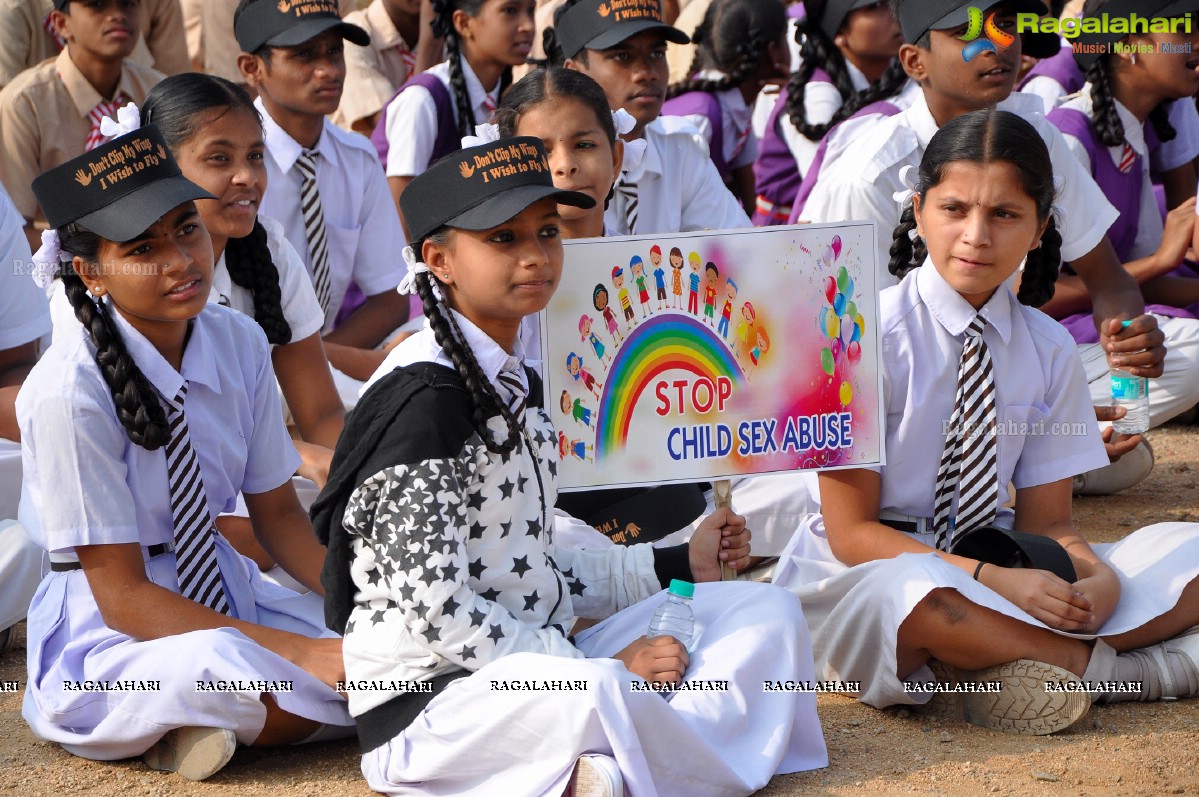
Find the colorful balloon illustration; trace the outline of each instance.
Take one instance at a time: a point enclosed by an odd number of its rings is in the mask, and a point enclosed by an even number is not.
[[[830,275],[825,277],[824,284],[824,291],[827,302],[832,305],[838,292],[835,278]]]
[[[849,283],[849,276],[845,267],[841,266],[838,270],[836,276],[836,283],[839,291],[843,294],[845,293]]]
[[[832,351],[828,348],[824,348],[821,353],[821,364],[823,369],[827,375],[832,376],[834,372],[834,359]]]
[[[847,356],[851,364],[856,364],[860,361],[862,352],[860,342],[856,341],[851,342],[847,348]]]
[[[859,341],[862,337],[864,333],[864,319],[861,314],[857,314],[854,319],[854,330],[852,338],[852,341]]]
[[[858,311],[856,303],[851,300],[846,303],[845,314],[847,315],[852,319],[858,317]],[[851,294],[847,294],[848,298]]]
[[[842,381],[840,388],[839,395],[842,406],[847,406],[852,401],[853,393],[852,387],[848,381]]]
[[[845,309],[847,301],[845,295],[842,293],[838,293],[833,301],[833,312],[839,317],[845,314]]]
[[[838,258],[842,250],[842,242],[838,234],[832,238],[831,247],[834,253],[834,258]]]
[[[840,319],[840,340],[846,347],[853,340],[853,336],[856,330],[856,326],[851,316],[847,314]]]

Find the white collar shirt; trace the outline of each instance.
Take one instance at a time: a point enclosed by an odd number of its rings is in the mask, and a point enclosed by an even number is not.
[[[400,254],[406,244],[397,209],[370,141],[359,135],[345,132],[326,120],[317,146],[316,173],[327,237],[331,293],[323,330],[330,331],[351,280],[369,297],[395,289],[404,273]],[[268,156],[264,159],[268,175],[268,187],[260,206],[260,213],[281,222],[285,236],[301,257],[311,278],[313,269],[300,202],[302,178],[294,164],[304,148],[272,119],[259,98],[255,103],[262,117]]]
[[[622,178],[638,185],[638,217],[636,228],[637,234],[664,234],[686,231],[731,229],[749,227],[750,222],[743,208],[726,186],[712,163],[702,138],[695,127],[680,117],[660,117],[645,127],[646,152],[636,173],[623,172]],[[605,228],[618,235],[628,234],[627,223],[619,209],[619,203],[613,201],[605,213]]]
[[[1108,463],[1074,340],[1062,326],[1037,310],[1019,304],[1008,282],[997,290],[978,313],[988,322],[982,333],[993,363],[998,427],[997,506],[1009,504],[1009,483],[1020,489],[1068,478]],[[931,519],[938,467],[955,398],[965,331],[977,313],[944,279],[928,260],[897,285],[881,292],[880,308],[887,462],[882,468],[881,509],[903,515]],[[1010,526],[1010,509],[999,513]]]
[[[127,543],[148,546],[172,541],[174,534],[164,447],[151,452],[131,442],[118,419],[111,394],[94,359],[94,348],[80,324],[75,335],[59,335],[28,377],[16,403],[22,437],[24,482],[19,518],[34,541],[50,552],[71,553],[76,546]],[[265,335],[253,320],[228,308],[208,305],[194,320],[179,372],[115,310],[109,309],[129,352],[148,381],[160,394],[174,398],[185,380],[189,383],[185,411],[210,510],[214,515],[233,509],[239,492],[255,494],[272,490],[289,480],[300,462],[285,428]]]
[[[888,273],[889,253],[893,232],[899,221],[901,205],[894,195],[910,190],[899,177],[905,165],[918,166],[926,146],[939,129],[921,93],[905,111],[891,117],[871,116],[854,128],[852,144],[839,151],[845,156],[824,160],[820,177],[801,214],[801,219],[813,222],[872,221],[877,224],[877,260],[879,285],[885,287],[898,282]],[[1045,141],[1060,189],[1055,208],[1058,227],[1063,239],[1062,260],[1073,261],[1087,254],[1100,244],[1118,215],[1070,149],[1061,133],[1043,117],[1043,103],[1039,97],[1014,93],[996,106],[1000,110],[1012,111],[1031,123]],[[835,155],[831,146],[828,155]]]

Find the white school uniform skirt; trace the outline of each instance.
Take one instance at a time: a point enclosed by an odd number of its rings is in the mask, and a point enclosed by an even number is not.
[[[627,795],[646,796],[747,795],[765,786],[772,776],[827,766],[827,755],[812,693],[766,691],[765,682],[812,679],[810,645],[799,604],[791,595],[767,585],[734,582],[697,585],[693,605],[697,625],[686,682],[728,681],[727,691],[676,692],[668,703],[660,694],[632,690],[644,682],[611,657],[644,633],[664,593],[631,607],[578,635],[575,643],[590,659],[570,659],[530,653],[513,654],[491,662],[472,675],[452,682],[397,738],[363,755],[362,770],[371,788],[388,795],[562,795],[577,757],[588,753],[614,756],[625,781]],[[499,691],[492,682],[539,681],[586,681],[584,691]]]
[[[835,558],[827,541],[822,515],[811,515],[803,522],[783,554],[774,574],[774,583],[799,595],[812,636],[816,673],[822,679],[861,681],[860,701],[876,707],[927,702],[933,693],[905,691],[897,672],[897,634],[900,624],[933,589],[952,588],[974,603],[1039,627],[1048,627],[959,568],[932,554],[907,554],[848,567]],[[1138,628],[1174,607],[1186,585],[1199,575],[1199,523],[1160,523],[1138,530],[1117,543],[1092,545],[1097,555],[1118,573],[1122,595],[1115,611],[1097,634],[1060,634],[1082,639],[1111,636]],[[910,683],[935,680],[927,666],[923,666],[906,678]],[[930,535],[912,535],[925,544],[932,544]]]
[[[259,696],[267,690],[282,711],[334,726],[352,726],[346,703],[333,688],[233,628],[195,631],[141,642],[105,627],[83,570],[47,573],[34,597],[28,620],[28,685],[21,714],[38,737],[61,744],[70,753],[97,760],[114,760],[141,755],[168,731],[176,727],[195,726],[231,729],[241,744],[252,744],[263,728],[267,712]],[[324,628],[322,600],[313,594],[299,595],[263,581],[254,566],[217,535],[217,555],[228,598],[238,619],[315,638],[337,636]],[[147,562],[148,576],[158,584],[174,584],[174,557],[162,555]],[[97,690],[106,683],[124,689]]]

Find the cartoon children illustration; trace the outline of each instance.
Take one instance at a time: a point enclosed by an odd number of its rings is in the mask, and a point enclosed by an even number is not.
[[[569,417],[573,417],[578,422],[587,427],[591,427],[591,420],[592,410],[584,405],[581,399],[572,399],[568,391],[563,390],[561,396],[560,405],[563,413]]]
[[[682,279],[683,257],[680,249],[675,247],[670,250],[669,261],[672,272],[672,281],[673,309],[682,309]]]
[[[656,256],[651,249],[651,261],[653,261],[654,268],[652,273],[655,280],[655,284],[658,303],[657,309],[660,311],[667,309],[667,291],[665,281],[665,271],[661,265],[661,255],[659,246],[655,245],[653,249],[659,251]]]
[[[714,326],[714,314],[716,290],[716,286],[719,276],[719,271],[716,265],[709,261],[705,266],[704,309],[704,322],[710,326]]]
[[[580,317],[579,326],[579,330],[581,337],[581,341],[590,342],[596,357],[602,365],[606,366],[610,364],[611,357],[606,354],[606,347],[598,337],[592,330],[593,321],[588,315],[584,314]]]
[[[627,324],[630,328],[636,324],[636,320],[634,312],[631,306],[631,300],[628,289],[623,286],[625,281],[623,269],[618,266],[613,268],[612,273],[612,279],[614,288],[618,291],[618,298]]]
[[[759,328],[756,331],[757,346],[750,351],[750,358],[753,365],[757,366],[761,357],[769,350],[770,344],[769,338],[765,329]]]
[[[559,451],[560,459],[565,460],[568,456],[572,455],[581,461],[593,461],[594,457],[593,446],[587,444],[581,440],[569,440],[563,432],[558,432]]]
[[[688,312],[698,316],[699,314],[698,294],[701,280],[699,273],[702,261],[698,253],[693,251],[688,255],[688,262],[691,269],[688,304]]]
[[[718,324],[718,331],[726,340],[728,339],[731,314],[738,290],[736,282],[730,277],[726,282],[726,298],[722,310],[721,318]]]
[[[603,284],[597,284],[593,291],[593,304],[596,310],[602,313],[609,333],[613,340],[614,344],[619,345],[623,340],[623,335],[620,331],[616,316],[609,305],[608,291]]]
[[[574,352],[568,354],[566,365],[568,371],[575,380],[581,381],[599,400],[600,396],[599,389],[603,387],[588,370],[583,367],[583,362],[580,356]]]
[[[735,358],[739,361],[742,350],[749,350],[751,338],[755,333],[754,329],[756,318],[756,312],[752,304],[748,301],[743,304],[741,311],[742,318],[735,331],[733,351]]]
[[[653,310],[649,305],[650,299],[647,284],[647,278],[644,267],[644,262],[640,256],[633,256],[630,262],[630,266],[639,294],[639,300],[641,307],[642,318],[647,317],[647,309],[649,314],[653,314]]]

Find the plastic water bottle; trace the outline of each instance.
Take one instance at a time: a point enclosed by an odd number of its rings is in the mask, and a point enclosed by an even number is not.
[[[1149,427],[1149,413],[1148,380],[1118,369],[1111,369],[1110,375],[1113,405],[1125,407],[1126,415],[1112,423],[1115,432],[1128,435],[1145,433]]]
[[[1110,372],[1113,405],[1125,407],[1126,415],[1112,424],[1115,432],[1128,435],[1145,433],[1149,427],[1149,393],[1148,380],[1144,377],[1135,376],[1126,371],[1113,368]],[[1130,326],[1131,320],[1122,321],[1124,327]]]
[[[671,581],[666,601],[659,606],[652,617],[647,634],[650,638],[666,635],[675,637],[690,651],[694,630],[694,616],[690,603],[694,593],[694,584],[676,579]]]

